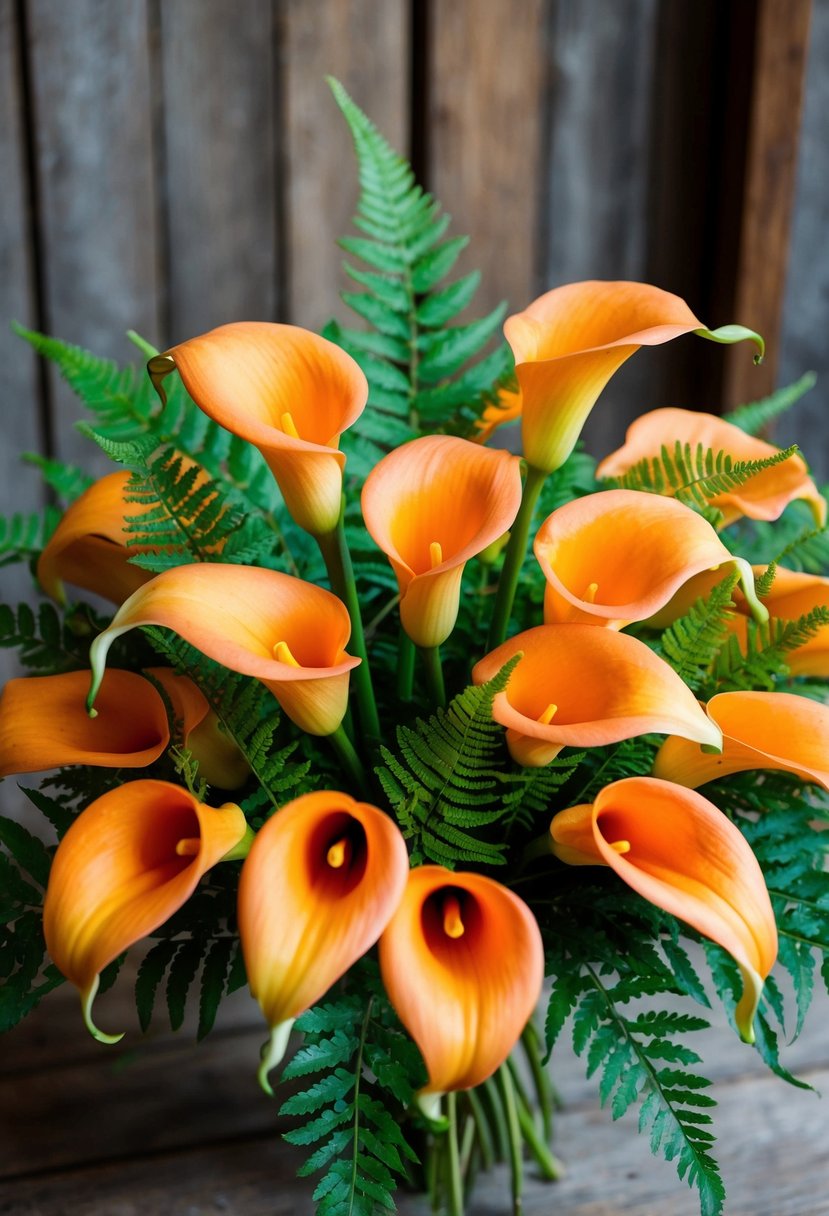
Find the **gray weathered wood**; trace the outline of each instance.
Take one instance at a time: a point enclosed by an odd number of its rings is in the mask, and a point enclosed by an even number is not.
[[[288,320],[315,330],[333,316],[355,319],[338,299],[338,291],[353,284],[341,270],[343,255],[335,241],[351,231],[350,221],[358,195],[357,171],[350,135],[325,83],[325,75],[337,76],[396,149],[405,153],[408,133],[408,5],[401,0],[287,0],[283,7],[284,123],[282,152],[287,184],[284,220]]]
[[[242,0],[229,6],[224,0],[181,0],[159,6],[165,175],[164,206],[167,222],[169,331],[163,342],[174,343],[231,320],[276,319],[279,270],[276,257],[278,84],[275,65],[274,10],[273,0]]]

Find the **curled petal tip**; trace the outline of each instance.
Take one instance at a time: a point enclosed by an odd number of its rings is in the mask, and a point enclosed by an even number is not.
[[[767,607],[761,602],[756,593],[754,573],[748,562],[741,558],[735,558],[734,563],[740,575],[740,585],[751,614],[756,621],[763,623],[769,621],[769,612]]]
[[[290,1018],[272,1027],[269,1040],[263,1045],[257,1077],[261,1088],[268,1096],[273,1097],[274,1092],[269,1080],[269,1073],[279,1065],[285,1055],[290,1035],[295,1019]]]
[[[100,976],[96,975],[92,984],[86,992],[81,993],[81,1001],[84,1024],[92,1036],[99,1042],[106,1045],[114,1045],[120,1042],[124,1036],[124,1032],[117,1034],[108,1034],[97,1027],[92,1018],[92,1006],[99,987]]]
[[[436,1133],[446,1132],[449,1126],[449,1120],[442,1114],[441,1103],[443,1096],[442,1092],[430,1092],[422,1091],[416,1095],[416,1104],[420,1112],[430,1126],[431,1130]]]
[[[745,1043],[751,1045],[755,1044],[754,1019],[762,995],[764,983],[762,977],[754,970],[741,964],[740,968],[743,984],[743,992],[735,1010],[735,1021],[740,1038]]]

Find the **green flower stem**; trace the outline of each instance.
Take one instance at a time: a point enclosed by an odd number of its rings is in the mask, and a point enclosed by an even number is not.
[[[507,1066],[503,1064],[497,1072],[496,1076],[506,1118],[508,1132],[512,1190],[512,1206],[513,1216],[521,1216],[522,1210],[523,1178],[522,1146],[523,1142],[516,1097],[511,1075]]]
[[[334,532],[316,538],[326,566],[333,590],[347,607],[352,625],[351,645],[354,652],[362,661],[352,674],[363,729],[370,738],[379,740],[381,733],[364,636],[359,603],[351,560],[345,536],[344,517],[342,512],[337,527]]]
[[[512,528],[505,556],[491,621],[486,650],[491,651],[501,644],[506,638],[515,593],[526,552],[528,540],[536,503],[547,473],[528,464],[520,509]]]
[[[529,1022],[522,1033],[521,1040],[531,1073],[541,1115],[545,1141],[549,1144],[553,1134],[553,1120],[554,1098],[553,1088],[546,1070],[543,1066],[541,1058],[541,1045],[538,1032],[533,1022]]]
[[[416,651],[415,644],[401,626],[399,641],[397,679],[397,693],[400,700],[408,702],[412,699],[414,668]]]
[[[516,1108],[521,1134],[532,1154],[544,1178],[549,1181],[559,1180],[563,1174],[563,1168],[561,1164],[551,1151],[548,1145],[539,1132],[531,1113],[522,1098],[516,1095]]]
[[[449,1122],[449,1126],[446,1134],[448,1150],[447,1206],[448,1216],[463,1216],[464,1210],[463,1191],[459,1156],[457,1120],[457,1100],[455,1091],[447,1093],[447,1114]]]
[[[424,661],[426,668],[427,683],[430,695],[435,705],[442,708],[446,706],[446,696],[439,647],[435,646],[430,648],[418,648]]]
[[[328,738],[341,764],[362,796],[366,798],[370,797],[371,793],[367,775],[359,756],[341,724]]]
[[[493,1140],[495,1144],[496,1160],[501,1161],[505,1160],[509,1152],[509,1135],[505,1116],[499,1091],[492,1078],[488,1078],[480,1088],[482,1097],[485,1101],[488,1109],[487,1119],[493,1136]]]
[[[475,1089],[467,1091],[466,1095],[475,1124],[477,1141],[481,1157],[482,1166],[485,1172],[495,1164],[495,1152],[489,1123],[480,1098]]]

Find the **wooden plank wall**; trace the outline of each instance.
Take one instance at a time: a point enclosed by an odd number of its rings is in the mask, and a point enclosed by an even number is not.
[[[693,6],[660,0],[345,0],[27,0],[0,0],[0,171],[5,191],[0,233],[0,389],[9,440],[0,451],[0,512],[36,506],[42,493],[32,473],[13,474],[15,448],[38,448],[71,460],[88,459],[90,447],[74,432],[75,404],[52,374],[41,371],[4,323],[13,316],[116,358],[132,356],[123,331],[131,327],[164,344],[236,317],[274,318],[318,327],[333,313],[344,315],[334,293],[344,283],[335,238],[344,232],[358,191],[350,141],[323,82],[327,72],[339,76],[455,216],[455,230],[473,235],[467,261],[485,272],[475,311],[506,299],[517,309],[549,285],[582,277],[645,278],[684,294],[708,324],[763,321],[776,328],[787,255],[787,212],[797,147],[796,118],[810,0],[697,0]],[[588,439],[599,454],[620,440],[628,419],[642,409],[668,403],[718,407],[728,364],[721,350],[688,340],[631,359],[592,418]],[[795,216],[798,284],[787,315],[785,373],[792,376],[825,347],[826,289],[811,255],[820,204],[810,173],[801,174]],[[829,0],[814,0],[820,43],[810,75],[807,132],[812,157],[825,158],[825,48]],[[773,99],[790,118],[763,143]],[[756,234],[768,231],[767,195],[776,209],[774,248]],[[740,392],[763,391],[768,381],[741,377]],[[769,282],[746,272],[751,256]],[[796,307],[805,290],[813,310]]]

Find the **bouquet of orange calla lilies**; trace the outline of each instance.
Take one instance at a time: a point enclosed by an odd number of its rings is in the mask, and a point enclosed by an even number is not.
[[[0,699],[0,775],[36,774],[30,823],[0,818],[3,987],[0,1026],[9,1029],[61,982],[75,985],[85,1025],[107,1047],[136,1032],[108,1013],[106,989],[133,981],[142,1030],[166,988],[172,1026],[182,1022],[181,993],[198,989],[199,1038],[209,1033],[223,998],[246,985],[262,1010],[264,1049],[250,1070],[295,1121],[286,1138],[306,1150],[323,1216],[388,1208],[396,1185],[430,1187],[434,1203],[459,1216],[476,1173],[507,1160],[517,1206],[525,1156],[551,1181],[561,1172],[551,1148],[553,1105],[546,1061],[567,1023],[615,1118],[635,1107],[653,1145],[698,1189],[703,1212],[723,1210],[704,1062],[690,1044],[713,1000],[744,1043],[787,1080],[777,1043],[804,1021],[817,957],[829,941],[829,881],[823,865],[829,785],[829,559],[824,502],[800,454],[755,435],[811,385],[808,381],[723,417],[658,407],[634,423],[625,446],[596,464],[578,442],[589,411],[610,408],[615,370],[664,341],[763,341],[741,325],[709,330],[678,297],[649,284],[595,281],[558,286],[507,319],[454,320],[474,292],[475,276],[445,283],[460,245],[444,238],[438,206],[335,82],[334,93],[355,135],[363,182],[351,272],[364,291],[343,296],[370,327],[330,326],[322,336],[287,324],[232,322],[159,352],[133,334],[149,369],[114,381],[111,364],[40,334],[22,335],[57,365],[91,413],[83,429],[121,468],[97,481],[53,461],[40,465],[64,512],[8,524],[5,560],[30,562],[40,606],[0,609],[0,634],[28,672],[8,681]],[[778,957],[797,990],[793,1016],[771,971]]]

